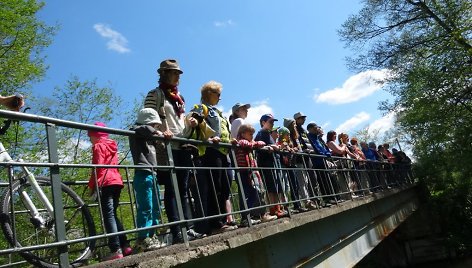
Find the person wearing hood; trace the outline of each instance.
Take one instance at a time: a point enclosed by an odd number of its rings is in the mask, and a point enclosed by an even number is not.
[[[157,111],[151,108],[143,108],[138,113],[136,124],[130,130],[135,131],[135,135],[129,136],[129,143],[134,165],[141,167],[135,169],[133,185],[136,197],[137,211],[136,223],[138,228],[148,227],[159,224],[160,211],[159,208],[159,187],[156,181],[156,169],[154,168],[157,164],[156,147],[159,141],[154,138],[157,136],[163,136],[162,132],[158,130],[161,124],[161,120]],[[161,246],[158,240],[153,238],[155,230],[153,229],[138,231],[138,235],[134,249],[138,252],[146,251],[156,249]]]
[[[88,185],[92,192],[96,194],[100,193],[100,202],[106,233],[113,233],[124,230],[123,226],[116,214],[119,203],[120,194],[123,187],[123,183],[122,178],[117,168],[93,168]],[[94,130],[89,130],[88,135],[92,144],[92,164],[97,165],[118,165],[117,143],[113,140],[109,138],[108,133]],[[108,260],[123,258],[124,255],[128,255],[133,253],[125,234],[122,235],[108,237],[108,244],[111,254],[105,258]],[[104,123],[96,121],[95,126],[106,127]]]

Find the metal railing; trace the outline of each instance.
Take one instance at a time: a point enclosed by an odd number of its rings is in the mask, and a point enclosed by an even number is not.
[[[165,143],[170,165],[152,167],[156,172],[168,171],[170,182],[165,190],[166,195],[174,194],[178,219],[168,219],[168,208],[162,205],[164,198],[159,199],[159,224],[143,228],[137,228],[135,213],[136,198],[133,186],[134,171],[148,167],[125,164],[119,165],[100,165],[60,163],[56,133],[56,126],[85,130],[94,130],[122,136],[132,136],[135,132],[126,130],[107,128],[33,115],[0,110],[0,117],[37,123],[45,125],[49,162],[33,163],[14,161],[0,162],[0,166],[12,168],[24,167],[47,169],[51,185],[42,186],[52,199],[54,214],[50,227],[52,241],[36,241],[30,245],[15,244],[7,243],[7,239],[0,238],[6,248],[0,248],[0,268],[25,264],[17,254],[40,252],[55,255],[54,263],[64,268],[70,265],[70,255],[74,255],[73,250],[78,250],[77,245],[90,245],[90,241],[102,241],[94,245],[95,252],[105,245],[106,238],[125,234],[129,235],[145,230],[154,230],[161,235],[161,241],[169,235],[169,229],[176,228],[182,233],[183,243],[188,245],[189,239],[187,232],[188,228],[195,228],[209,234],[223,230],[218,230],[218,223],[222,224],[232,217],[234,221],[246,221],[249,228],[254,224],[251,219],[267,212],[274,212],[274,206],[286,208],[288,212],[286,216],[290,217],[296,208],[300,212],[308,204],[319,209],[364,196],[380,191],[414,182],[409,164],[395,164],[386,162],[364,161],[335,157],[326,157],[308,153],[268,152],[257,150],[256,155],[262,153],[269,154],[273,166],[238,167],[235,150],[239,147],[229,144],[213,144],[206,142],[177,138]],[[89,198],[86,189],[87,185],[86,177],[64,182],[83,199],[98,232],[83,231],[79,233],[80,221],[72,228],[66,218],[70,212],[80,210],[77,205],[71,205],[61,190],[62,175],[68,170],[85,169],[96,173],[97,168],[118,168],[123,177],[125,189],[121,194],[121,218],[126,230],[114,233],[106,233],[100,203]],[[201,156],[190,150],[180,152],[192,160],[186,165],[179,165],[178,155],[174,155],[177,148],[172,148],[173,142],[213,148],[207,150],[220,158],[215,162],[213,158]],[[14,224],[28,224],[28,210],[16,210],[12,204],[9,212],[1,216],[3,220],[11,221],[14,239],[22,236],[23,226]],[[10,203],[14,204],[15,200],[13,185],[16,178],[12,175],[0,181],[1,194],[11,193]],[[252,180],[258,172],[262,183],[254,196],[254,188],[248,189],[247,177],[251,178],[250,187],[256,186]],[[218,148],[228,148],[228,161],[224,161],[225,155],[218,156]],[[181,173],[188,174],[188,184],[181,184]],[[227,200],[231,202],[231,210],[226,206]],[[188,203],[189,211],[184,212]],[[154,139],[164,141],[159,136]],[[157,174],[155,182],[160,179]],[[248,200],[254,197],[258,200]],[[208,225],[214,229],[208,230]]]

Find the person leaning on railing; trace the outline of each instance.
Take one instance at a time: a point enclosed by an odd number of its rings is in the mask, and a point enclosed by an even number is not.
[[[191,137],[192,128],[197,125],[197,120],[192,117],[185,118],[185,101],[178,88],[180,77],[183,73],[177,61],[173,59],[166,59],[160,63],[160,67],[157,71],[159,75],[159,86],[148,92],[144,102],[144,107],[153,109],[157,111],[162,122],[160,129],[166,138],[178,137],[187,138]],[[174,188],[170,175],[170,171],[159,170],[157,175],[160,184],[165,185],[164,202],[168,219],[171,223],[179,220],[177,205]],[[188,196],[189,184],[189,168],[175,170],[177,179],[181,203],[183,211],[183,215],[186,220],[192,219]],[[176,142],[171,142],[172,154],[175,166],[180,167],[188,167],[192,166],[191,150],[191,146],[185,146]],[[183,242],[183,236],[178,225],[172,225],[170,228],[174,244]],[[187,233],[189,241],[204,236],[194,231],[192,223],[187,223],[188,230]],[[164,163],[158,163],[164,165],[168,165],[167,152],[163,150],[158,151],[159,158],[164,157]]]
[[[211,216],[220,214],[229,213],[226,205],[230,197],[230,191],[231,181],[226,171],[230,165],[228,158],[229,148],[224,146],[216,147],[199,145],[199,156],[195,162],[197,166],[209,168],[216,167],[216,169],[209,170],[205,169],[197,172],[197,183],[199,192],[196,195],[200,202],[196,201],[198,216]],[[194,131],[194,138],[200,140],[217,144],[220,143],[229,143],[230,139],[230,126],[228,120],[216,106],[219,102],[222,90],[222,85],[215,81],[209,81],[202,86],[201,91],[201,103],[194,106],[190,113],[190,116],[199,118],[199,123],[198,130]],[[232,230],[238,227],[234,225],[230,225],[226,223],[226,217],[217,217],[206,221],[196,222],[198,232],[209,234]],[[213,130],[213,134],[203,130],[208,129]]]

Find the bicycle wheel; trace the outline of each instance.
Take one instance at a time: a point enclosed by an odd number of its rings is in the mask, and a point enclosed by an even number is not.
[[[0,224],[6,238],[12,246],[16,245],[17,247],[47,244],[56,241],[54,220],[39,199],[38,194],[32,188],[29,182],[23,179],[14,182],[12,187],[13,193],[13,199],[10,195],[9,189],[7,188],[2,199],[1,216]],[[87,237],[95,235],[95,226],[92,217],[88,208],[80,197],[69,187],[61,183],[66,235],[67,240]],[[36,266],[47,267],[59,267],[58,261],[58,257],[56,248],[50,248],[19,253],[24,259]],[[72,267],[77,267],[85,263],[92,253],[95,246],[95,241],[87,241],[68,245],[69,261]],[[43,224],[33,219],[27,209],[24,199],[20,195],[21,191],[26,191],[38,210],[44,220]],[[49,200],[53,200],[50,180],[45,177],[37,177],[36,179],[41,188]],[[14,220],[14,229],[12,225],[12,204],[13,202]],[[12,229],[17,231],[15,236]]]

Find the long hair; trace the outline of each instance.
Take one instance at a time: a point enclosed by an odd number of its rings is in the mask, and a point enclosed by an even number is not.
[[[327,142],[332,141],[334,141],[336,136],[336,132],[333,130],[332,130],[328,132],[327,135]]]

